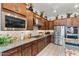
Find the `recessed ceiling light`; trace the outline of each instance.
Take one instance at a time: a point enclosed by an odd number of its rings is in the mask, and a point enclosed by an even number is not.
[[[56,13],[58,11],[54,10],[53,12]]]
[[[74,8],[78,8],[78,7],[77,3],[74,7]]]

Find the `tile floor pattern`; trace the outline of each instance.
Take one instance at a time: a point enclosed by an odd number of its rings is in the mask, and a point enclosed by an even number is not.
[[[51,43],[46,47],[38,54],[36,55],[39,56],[64,56],[65,54],[64,55],[65,51],[64,46],[59,46],[52,43]]]
[[[67,49],[67,47],[65,51],[65,56],[79,56],[79,51],[71,49]]]
[[[79,46],[67,45],[66,43],[65,48],[66,48],[65,51],[65,55],[68,56],[79,56]]]

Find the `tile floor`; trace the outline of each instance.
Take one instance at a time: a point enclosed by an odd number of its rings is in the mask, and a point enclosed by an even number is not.
[[[79,56],[79,46],[67,45],[65,45],[65,55],[68,56]]]
[[[36,55],[39,56],[64,56],[65,55],[64,52],[65,54],[64,49],[65,51],[64,47],[65,46],[54,45],[56,44],[51,43],[46,47],[38,54]]]

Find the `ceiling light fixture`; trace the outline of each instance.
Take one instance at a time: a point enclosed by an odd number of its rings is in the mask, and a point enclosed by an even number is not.
[[[54,10],[53,12],[56,13],[58,11]]]
[[[77,4],[74,6],[75,9],[79,7]]]

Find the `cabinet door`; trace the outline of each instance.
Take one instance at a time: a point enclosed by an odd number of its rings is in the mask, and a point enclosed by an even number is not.
[[[54,25],[57,26],[65,26],[66,24],[66,19],[56,19],[58,20],[54,20]]]
[[[23,3],[18,3],[19,12],[18,10],[17,12],[23,15],[26,15],[26,7],[27,5]]]
[[[21,47],[18,47],[11,49],[2,53],[3,56],[21,56]]]
[[[54,29],[54,25],[53,21],[49,21],[49,30],[53,30]]]
[[[33,13],[30,11],[28,10],[27,9],[26,14],[27,18],[26,16],[27,22],[27,30],[33,30]]]
[[[54,26],[58,26],[58,24],[59,20],[54,20]]]
[[[62,26],[66,26],[66,19],[60,19],[59,21],[59,25]]]
[[[42,50],[45,46],[45,38],[42,38],[42,44],[41,42],[42,46]]]
[[[54,43],[55,42],[54,35],[55,34],[51,35],[51,42]]]
[[[51,36],[47,36],[45,39],[45,46],[47,46],[50,42],[51,44]]]
[[[47,37],[45,37],[44,41],[45,39],[45,48],[47,45]]]
[[[49,23],[46,19],[45,24],[45,29],[48,30],[49,28]]]
[[[15,11],[15,4],[13,3],[2,3],[2,8],[13,11]]]
[[[72,18],[72,26],[79,26],[79,18]]]
[[[25,15],[26,15],[26,4],[24,3],[3,3],[2,6],[2,8],[12,11],[13,11],[20,14]]]
[[[39,21],[40,19],[41,28],[40,26],[39,30],[45,30],[45,23],[44,19],[40,18]]]
[[[38,42],[38,51],[39,53],[42,49],[41,39],[39,39]]]
[[[37,55],[38,51],[38,43],[39,42],[36,41],[32,42],[32,56],[33,56]]]
[[[72,26],[72,19],[71,18],[67,18],[66,21],[66,26]]]
[[[45,20],[43,20],[43,27],[42,25],[44,31],[45,29]]]
[[[22,55],[25,56],[31,56],[32,54],[31,55],[32,52],[31,47],[31,43],[29,43],[22,46]]]
[[[51,42],[51,35],[47,37],[47,40],[48,44]]]

